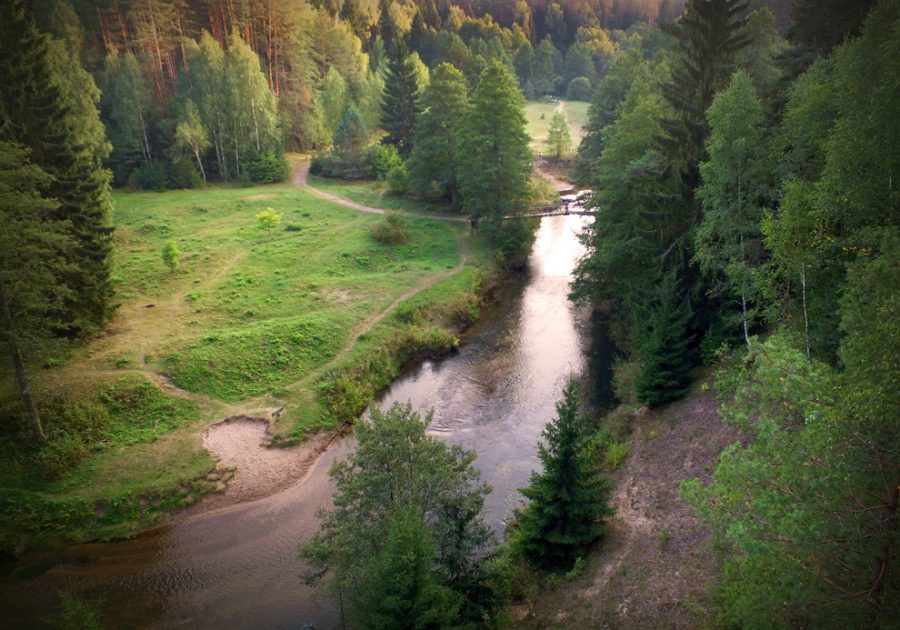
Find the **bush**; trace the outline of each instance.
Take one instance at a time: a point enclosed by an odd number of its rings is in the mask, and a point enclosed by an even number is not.
[[[196,165],[193,161],[186,159],[182,159],[170,164],[167,170],[168,174],[167,183],[169,188],[174,189],[189,189],[202,187],[203,182]]]
[[[566,90],[566,95],[569,100],[590,101],[593,93],[593,87],[589,78],[583,76],[579,76],[570,81]]]
[[[382,221],[378,223],[371,228],[371,235],[373,239],[380,243],[387,245],[397,245],[406,242],[407,238],[407,227],[406,220],[400,213],[389,212]]]
[[[387,179],[392,170],[403,165],[402,160],[395,146],[390,144],[384,145],[380,144],[372,146],[367,153],[367,159],[372,177],[379,180],[383,180]]]
[[[81,436],[75,433],[66,433],[54,438],[45,445],[38,454],[36,460],[43,476],[48,479],[60,479],[84,460],[87,456],[89,451]]]
[[[286,179],[288,175],[289,167],[286,159],[283,153],[272,151],[261,151],[245,162],[245,170],[251,182],[258,183],[273,183],[282,181]]]
[[[357,160],[351,157],[343,158],[336,154],[332,153],[315,155],[310,164],[310,174],[326,177],[351,180],[364,179],[370,176],[370,171],[368,163],[363,160]]]
[[[168,176],[165,166],[162,162],[158,161],[157,162],[144,166],[132,172],[128,179],[128,184],[130,188],[143,190],[162,191],[166,190],[168,186]]]
[[[630,448],[628,442],[613,442],[608,445],[604,458],[605,463],[610,470],[614,471],[619,469],[624,462],[629,452]]]
[[[79,435],[84,442],[89,443],[100,441],[106,438],[110,425],[110,417],[108,411],[103,405],[93,402],[79,402],[69,406],[63,411],[64,428],[67,433],[73,433]]]
[[[397,195],[402,195],[408,193],[410,188],[410,183],[408,170],[404,163],[393,168],[388,175],[388,185],[390,193]]]

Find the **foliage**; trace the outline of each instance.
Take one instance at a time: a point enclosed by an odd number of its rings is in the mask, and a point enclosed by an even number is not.
[[[110,253],[112,244],[110,216],[109,173],[102,165],[110,150],[97,109],[99,92],[92,78],[66,50],[61,42],[52,40],[38,30],[31,12],[21,0],[3,3],[0,13],[0,98],[3,104],[3,139],[31,149],[29,159],[51,177],[44,192],[59,204],[52,218],[58,224],[47,228],[49,233],[66,232],[73,240],[64,251],[68,265],[65,294],[55,293],[64,305],[63,325],[73,333],[83,333],[100,327],[111,314]]]
[[[179,264],[179,260],[181,253],[177,246],[176,242],[172,240],[168,240],[162,249],[161,256],[164,263],[173,273],[176,270]]]
[[[585,101],[589,101],[593,93],[593,86],[589,78],[585,76],[578,76],[570,80],[566,89],[566,98],[572,100]]]
[[[429,85],[424,92],[422,100],[424,109],[416,125],[413,146],[409,161],[410,185],[414,193],[425,198],[440,196],[457,205],[459,201],[459,190],[458,175],[460,154],[458,150],[459,136],[468,108],[468,89],[464,75],[452,65],[444,63],[435,68]]]
[[[23,406],[30,417],[33,436],[38,443],[46,439],[38,411],[30,394],[26,363],[27,359],[36,359],[51,346],[55,331],[61,326],[65,316],[65,299],[71,295],[67,282],[72,270],[66,259],[67,250],[74,245],[68,233],[68,225],[55,219],[52,214],[57,207],[56,202],[45,197],[52,177],[30,161],[28,149],[5,142],[0,142],[0,217],[4,226],[0,236],[0,335],[14,367],[16,382]]]
[[[281,223],[282,215],[274,210],[274,208],[269,207],[256,214],[257,228],[266,230],[269,235],[271,235],[272,230],[278,227]]]
[[[657,405],[683,396],[686,391],[691,363],[689,352],[690,337],[689,324],[692,316],[690,306],[672,276],[664,278],[657,287],[656,298],[650,307],[645,326],[639,339],[638,352],[642,362],[642,369],[635,381],[635,391],[639,401]]]
[[[407,157],[412,147],[413,133],[421,109],[419,102],[419,84],[416,67],[403,41],[398,41],[395,45],[389,60],[384,92],[381,125],[387,133],[383,142],[396,146],[401,156]]]
[[[543,566],[569,569],[574,561],[583,553],[584,547],[602,536],[604,529],[602,519],[612,514],[607,502],[610,486],[585,448],[589,428],[587,418],[579,408],[579,390],[574,381],[569,381],[563,391],[563,397],[557,404],[557,418],[550,422],[542,432],[547,444],[540,443],[538,449],[543,473],[532,473],[530,485],[521,491],[530,501],[517,517],[516,545],[527,558]]]
[[[527,203],[528,179],[532,158],[524,128],[523,98],[509,69],[495,61],[486,67],[473,94],[470,108],[463,123],[458,150],[465,159],[459,159],[459,182],[463,209],[481,219],[480,224],[491,239],[503,246],[499,248],[502,258],[517,262],[526,257],[533,241],[533,233],[527,223],[519,221],[503,222],[502,216],[520,209]]]
[[[393,169],[402,167],[403,161],[394,145],[386,145],[380,144],[371,146],[367,154],[367,158],[372,178],[379,180],[386,180]]]
[[[370,421],[357,424],[358,447],[346,460],[336,462],[329,471],[337,486],[333,508],[321,514],[320,530],[300,553],[312,566],[332,569],[330,581],[348,603],[355,619],[374,614],[386,622],[409,626],[398,615],[413,615],[426,624],[453,617],[455,623],[474,622],[493,612],[480,597],[486,578],[484,554],[491,546],[491,534],[479,515],[488,488],[479,482],[477,470],[471,465],[475,455],[456,446],[447,446],[424,433],[430,417],[423,419],[408,405],[395,404],[386,413],[373,408]],[[458,617],[458,602],[467,599],[466,618]]]
[[[762,133],[764,118],[762,105],[758,102],[750,76],[741,70],[734,75],[728,88],[717,94],[708,112],[711,133],[706,144],[709,160],[700,164],[702,183],[696,193],[703,205],[704,213],[695,233],[695,258],[704,272],[711,277],[712,291],[731,293],[741,301],[741,323],[745,340],[749,343],[749,331],[756,318],[754,312],[759,304],[760,276],[763,253],[760,229],[763,207],[769,196],[768,175]]]
[[[388,212],[382,221],[372,226],[371,231],[372,238],[378,242],[387,245],[394,245],[402,243],[407,240],[407,224],[403,215],[396,212]]]
[[[249,177],[250,181],[257,183],[274,183],[283,181],[287,178],[289,167],[286,158],[280,151],[269,150],[267,151],[261,151],[247,158],[245,165],[246,171]]]
[[[97,602],[86,599],[68,591],[60,592],[61,611],[55,616],[49,620],[52,627],[58,630],[102,630],[106,627],[100,606]]]
[[[570,150],[572,142],[568,120],[563,112],[557,110],[554,114],[550,122],[546,143],[547,147],[557,160]]]

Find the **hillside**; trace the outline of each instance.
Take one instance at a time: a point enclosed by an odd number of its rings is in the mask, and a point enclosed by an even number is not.
[[[631,430],[629,455],[613,477],[615,487],[612,502],[617,514],[608,521],[606,538],[592,549],[581,575],[571,580],[558,580],[542,590],[532,603],[517,607],[514,628],[698,628],[708,621],[712,610],[710,598],[719,563],[710,541],[710,527],[699,520],[690,505],[678,495],[680,483],[695,476],[707,482],[723,448],[739,439],[739,433],[723,424],[717,413],[716,391],[703,380],[686,399],[652,410],[616,411],[611,419],[619,431]]]

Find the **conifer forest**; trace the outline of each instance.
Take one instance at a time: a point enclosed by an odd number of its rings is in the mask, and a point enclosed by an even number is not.
[[[788,629],[900,628],[900,0],[3,0],[0,8],[0,628],[639,628]]]

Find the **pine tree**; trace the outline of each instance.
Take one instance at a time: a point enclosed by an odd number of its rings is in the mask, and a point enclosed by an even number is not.
[[[424,110],[417,123],[414,142],[408,165],[412,190],[417,194],[424,197],[432,196],[436,193],[448,199],[455,206],[458,202],[458,156],[457,145],[461,128],[469,106],[466,81],[464,75],[452,65],[445,63],[437,67],[423,96]]]
[[[416,67],[412,60],[404,43],[398,40],[389,59],[382,110],[381,125],[387,133],[383,143],[393,144],[404,158],[408,155],[412,148],[414,128],[420,112],[418,81]]]
[[[639,352],[642,362],[641,371],[636,380],[635,387],[638,400],[655,406],[683,396],[689,381],[688,374],[692,365],[689,354],[691,338],[689,327],[691,316],[690,304],[678,288],[674,274],[667,274],[658,286],[654,303],[649,309],[646,326],[639,341]]]
[[[111,206],[109,191],[110,174],[102,166],[110,150],[97,109],[99,93],[90,75],[71,58],[61,42],[53,41],[37,30],[34,19],[23,6],[22,0],[13,0],[0,6],[0,110],[4,114],[0,137],[30,147],[30,160],[53,177],[47,194],[60,202],[55,217],[66,225],[74,242],[67,252],[69,264],[66,281],[71,289],[67,300],[63,328],[73,334],[94,330],[103,324],[111,314],[110,254],[112,245]]]
[[[435,546],[431,536],[415,506],[400,506],[392,511],[388,521],[385,546],[358,587],[361,592],[359,601],[351,602],[359,627],[367,627],[402,630],[408,628],[445,628],[455,626],[462,600],[459,594],[442,584],[440,575],[434,569]]]
[[[60,326],[70,292],[65,281],[71,269],[65,255],[73,245],[67,224],[53,216],[58,204],[45,196],[51,185],[53,177],[28,160],[29,151],[21,146],[0,141],[0,236],[0,338],[11,356],[20,397],[29,416],[35,441],[44,442],[45,436],[38,410],[31,394],[26,368],[28,360],[36,358],[52,338],[54,330]]]
[[[543,433],[546,444],[540,442],[538,449],[543,469],[542,473],[532,473],[530,485],[521,492],[531,501],[518,516],[518,530],[515,543],[526,557],[543,566],[553,568],[568,568],[585,547],[600,538],[604,531],[603,518],[611,515],[612,511],[608,504],[610,485],[583,446],[587,437],[588,419],[579,409],[579,390],[574,381],[569,381],[563,390],[563,398],[556,404],[557,418],[548,424]]]
[[[734,69],[736,54],[750,41],[742,31],[747,19],[740,16],[747,12],[747,0],[689,0],[680,21],[670,29],[677,40],[676,48],[677,58],[672,71],[672,81],[664,87],[663,94],[675,110],[675,117],[663,119],[661,123],[665,132],[659,139],[664,154],[681,179],[689,196],[699,179],[698,164],[704,157],[704,142],[709,132],[705,112],[711,104],[714,94],[726,85]]]

